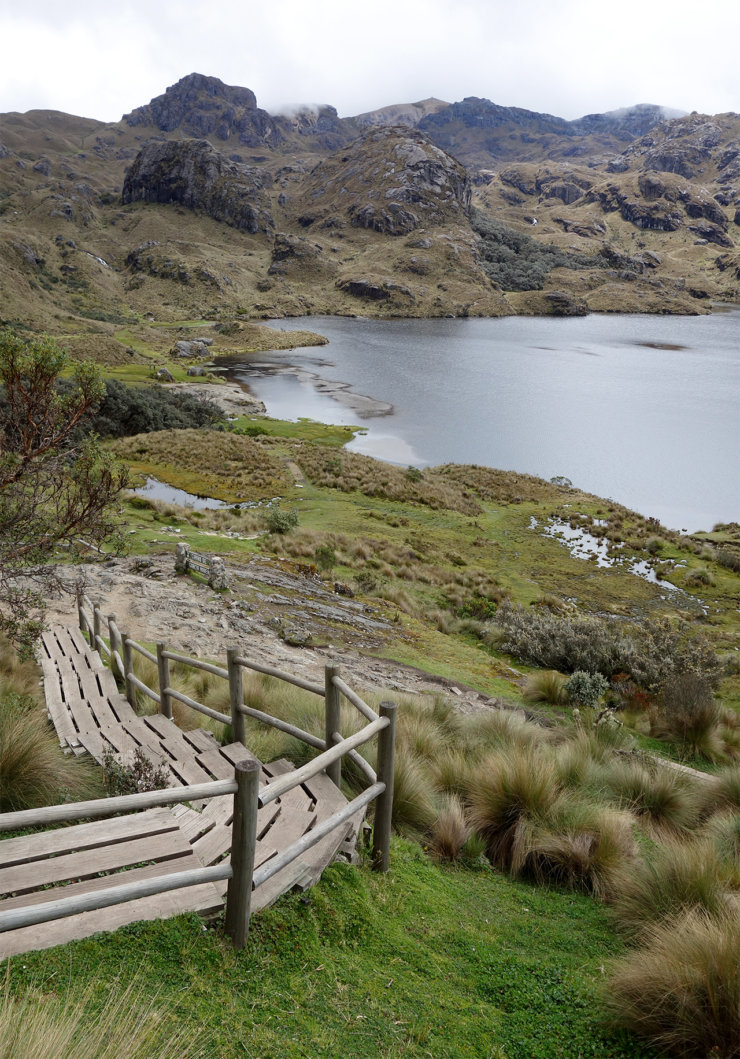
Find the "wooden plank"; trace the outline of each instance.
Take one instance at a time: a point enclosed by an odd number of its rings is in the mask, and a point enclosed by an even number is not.
[[[82,694],[97,725],[101,728],[118,722],[107,698],[102,695],[95,673],[87,668],[77,667],[76,671]]]
[[[234,743],[221,747],[221,750],[225,757],[234,765],[240,762],[250,760],[254,761],[258,760],[249,750],[239,743]]]
[[[56,730],[61,746],[66,742],[77,743],[76,731],[70,715],[64,703],[56,664],[46,657],[42,661],[42,671],[44,675],[44,690],[46,707]]]
[[[205,914],[219,911],[223,906],[223,898],[211,883],[160,894],[96,911],[84,913],[51,923],[42,924],[0,934],[0,957],[7,957],[30,951],[50,948],[74,940],[88,937],[102,931],[111,931],[130,923],[171,917],[187,911],[196,911]]]
[[[210,731],[200,728],[187,731],[183,730],[182,735],[188,743],[198,751],[206,751],[219,746],[218,741]]]
[[[299,884],[306,872],[302,864],[299,860],[291,863],[252,893],[251,911],[255,912],[270,906],[281,896],[294,886]]]
[[[179,856],[160,863],[152,863],[125,870],[112,875],[98,876],[77,882],[73,882],[19,895],[0,901],[0,912],[17,908],[31,908],[64,898],[104,891],[108,888],[143,879],[156,878],[196,868],[201,866],[194,854],[190,851]],[[0,936],[1,943],[4,931]]]
[[[11,893],[35,889],[55,883],[94,876],[101,872],[111,872],[140,863],[166,860],[189,851],[190,845],[175,825],[173,830],[142,837],[136,835],[128,839],[88,850],[82,855],[77,851],[26,864],[20,864],[0,869],[0,893]]]
[[[3,840],[0,844],[0,865],[6,867],[57,854],[85,850],[96,846],[118,842],[136,834],[142,836],[175,829],[178,825],[168,807],[158,807],[140,813],[88,822]]]

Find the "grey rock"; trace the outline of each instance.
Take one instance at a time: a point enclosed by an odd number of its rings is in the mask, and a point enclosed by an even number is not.
[[[177,203],[191,209],[202,211],[214,219],[251,233],[263,232],[272,233],[273,225],[267,189],[271,179],[265,171],[232,162],[204,140],[179,140],[162,142],[151,142],[142,149],[126,173],[122,193],[123,204],[140,201],[162,203]]]

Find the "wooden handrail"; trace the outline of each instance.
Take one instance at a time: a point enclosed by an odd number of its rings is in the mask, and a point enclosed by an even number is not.
[[[324,698],[325,691],[324,687],[314,683],[292,675],[273,667],[267,666],[257,663],[242,656],[238,656],[234,659],[237,664],[265,675],[271,676],[286,682],[317,695]]]
[[[340,743],[328,749],[309,762],[294,771],[277,778],[261,789],[258,802],[263,806],[326,769],[328,765],[344,756],[347,752],[365,743],[389,726],[388,718],[380,717],[377,721],[373,722],[357,733],[346,738]]]
[[[236,791],[236,782],[232,780],[219,780],[205,783],[120,796],[43,807],[0,814],[0,832],[76,820],[101,818],[123,812],[143,810],[165,805],[212,798],[232,794]]]
[[[338,676],[334,676],[332,680],[333,684],[341,693],[364,717],[370,721],[377,720],[379,715],[355,692]]]
[[[219,864],[120,885],[106,889],[73,897],[64,898],[29,907],[0,911],[0,932],[31,926],[82,913],[100,909],[173,890],[232,878],[232,867],[228,864]]]

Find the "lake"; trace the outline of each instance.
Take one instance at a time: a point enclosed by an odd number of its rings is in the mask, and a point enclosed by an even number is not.
[[[481,464],[550,478],[564,475],[578,487],[619,502],[678,530],[710,529],[717,522],[740,521],[740,310],[730,310],[701,317],[607,316],[541,318],[394,320],[312,317],[273,322],[278,329],[309,329],[327,337],[330,345],[229,359],[232,373],[265,403],[270,416],[288,419],[306,417],[334,423],[360,423],[368,432],[351,443],[351,449],[405,465],[425,466],[449,462]]]

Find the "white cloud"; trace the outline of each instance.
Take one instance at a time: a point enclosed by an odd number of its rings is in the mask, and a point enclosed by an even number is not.
[[[4,44],[0,80],[0,111],[52,108],[110,121],[146,102],[187,73],[197,71],[254,89],[260,105],[272,110],[289,103],[332,103],[344,115],[433,95],[452,101],[471,95],[567,117],[643,102],[707,111],[740,110],[740,93],[733,50],[724,44],[740,35],[740,6],[733,0],[718,0],[701,10],[687,0],[624,0],[616,9],[584,0],[530,0],[525,4],[502,0],[379,0],[372,5],[350,6],[343,0],[273,0],[268,4],[245,4],[243,0],[214,0],[207,4],[190,0],[130,0],[113,7],[91,0],[39,0],[22,15],[0,11],[0,38]]]

